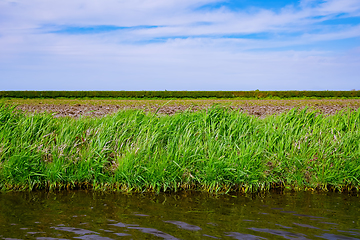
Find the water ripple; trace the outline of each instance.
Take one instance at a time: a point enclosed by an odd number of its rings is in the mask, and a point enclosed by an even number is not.
[[[245,240],[255,240],[268,239],[266,238],[265,238],[249,234],[245,234],[236,232],[228,232],[226,236],[232,237],[236,239]]]
[[[164,221],[164,222],[173,224],[178,226],[178,227],[186,230],[197,231],[201,230],[201,228],[197,226],[188,224],[184,222],[180,221]]]
[[[251,230],[261,232],[269,233],[275,235],[281,236],[287,239],[294,239],[294,236],[297,239],[309,239],[305,237],[307,236],[303,234],[289,232],[280,230],[267,229],[255,228],[248,228]]]

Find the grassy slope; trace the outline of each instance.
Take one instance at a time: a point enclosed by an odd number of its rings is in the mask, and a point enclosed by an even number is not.
[[[211,191],[223,191],[241,189],[247,191],[253,191],[279,185],[292,188],[318,188],[325,189],[329,187],[341,188],[350,186],[360,188],[360,109],[354,112],[344,111],[332,116],[325,116],[309,110],[294,110],[278,116],[271,116],[261,119],[220,107],[194,113],[186,112],[169,116],[147,115],[141,111],[135,110],[124,111],[102,118],[54,118],[49,114],[26,115],[2,104],[0,111],[0,188],[7,189],[59,188],[79,186],[103,189],[139,190],[143,191],[150,190],[158,191],[184,189],[201,189]]]

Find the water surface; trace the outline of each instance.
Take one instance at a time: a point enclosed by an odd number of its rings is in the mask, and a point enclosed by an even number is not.
[[[44,192],[0,193],[0,239],[38,239],[42,240],[65,239],[217,239],[360,239],[360,205],[359,196],[336,193],[311,193],[307,192],[295,193],[273,193],[246,195],[225,195],[215,196],[204,193],[185,192],[176,194],[135,194],[129,195],[118,193],[98,193],[82,191],[64,191],[52,193]]]

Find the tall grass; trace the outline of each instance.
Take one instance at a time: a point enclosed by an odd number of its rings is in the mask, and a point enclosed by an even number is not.
[[[108,190],[135,191],[175,191],[183,189],[197,189],[209,191],[256,191],[276,187],[296,189],[336,189],[353,188],[360,189],[360,108],[356,111],[345,110],[334,115],[326,116],[310,109],[294,109],[286,113],[261,119],[220,106],[198,112],[187,111],[170,116],[162,116],[137,110],[121,111],[115,114],[101,118],[53,118],[50,113],[28,115],[9,106],[0,105],[0,188],[4,190],[47,189],[73,188],[79,187]]]

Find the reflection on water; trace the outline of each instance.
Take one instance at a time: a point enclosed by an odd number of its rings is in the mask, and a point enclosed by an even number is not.
[[[119,193],[98,193],[81,191],[49,193],[45,192],[9,193],[0,193],[0,239],[32,239],[47,240],[70,239],[162,239],[330,239],[360,239],[360,202],[358,196],[335,193],[272,193],[248,195],[227,195],[215,196],[204,193],[185,192],[177,194],[139,194],[127,195]]]

